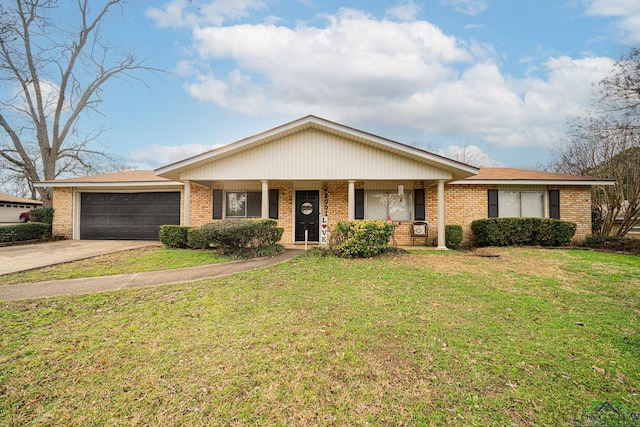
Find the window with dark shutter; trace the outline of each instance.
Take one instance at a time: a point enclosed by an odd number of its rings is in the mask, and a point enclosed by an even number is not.
[[[425,220],[425,189],[414,189],[414,220],[421,221]]]
[[[488,189],[488,218],[497,218],[499,213],[498,210],[498,190],[494,190],[490,189],[489,191]]]
[[[365,191],[362,189],[356,189],[355,192],[355,219],[364,219],[364,209]]]
[[[222,219],[223,205],[223,193],[221,189],[214,189],[213,192],[213,219]]]
[[[269,192],[269,218],[274,219],[278,219],[278,199],[279,193],[277,189],[270,189]]]
[[[549,190],[549,217],[553,219],[560,219],[560,203],[559,190]]]

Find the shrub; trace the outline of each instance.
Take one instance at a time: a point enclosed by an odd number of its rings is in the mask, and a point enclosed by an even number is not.
[[[239,220],[229,220],[208,224],[201,227],[204,239],[214,245],[224,254],[238,257],[259,256],[280,251],[282,247],[277,244],[282,236],[284,229],[277,226],[277,221],[270,219],[241,219]]]
[[[188,248],[188,231],[191,227],[186,226],[174,225],[161,225],[160,230],[159,237],[161,242],[165,245],[172,248]]]
[[[28,223],[4,226],[0,227],[0,242],[10,242],[40,239],[52,236],[51,235],[50,225],[45,223],[37,222],[31,222],[33,223]]]
[[[332,230],[329,242],[329,247],[338,255],[345,258],[360,257],[370,257],[388,251],[388,244],[393,230],[391,225],[384,221],[360,220],[355,220],[351,221],[341,221],[336,224]]]
[[[629,254],[640,255],[640,239],[618,236],[611,236],[594,235],[590,236],[587,236],[581,244],[581,246],[588,247],[593,249],[623,253]]]
[[[459,248],[462,242],[463,236],[463,230],[461,225],[445,225],[445,237],[446,247],[454,250]]]
[[[206,249],[210,247],[211,242],[202,229],[198,228],[189,228],[187,231],[187,247],[194,249]]]
[[[472,226],[476,246],[518,246],[522,245],[537,246],[558,246],[568,244],[574,235],[577,227],[575,223],[546,218],[492,218],[473,221]]]
[[[31,221],[36,222],[44,223],[50,226],[52,225],[54,216],[54,207],[42,207],[40,208],[34,208],[29,211]]]

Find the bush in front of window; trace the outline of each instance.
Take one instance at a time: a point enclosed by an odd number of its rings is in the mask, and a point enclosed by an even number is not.
[[[4,226],[0,227],[0,242],[11,242],[31,240],[37,240],[49,237],[51,236],[50,226],[51,225],[39,222],[31,222],[33,223],[28,223]]]
[[[266,255],[279,252],[283,247],[278,244],[285,229],[277,226],[277,221],[272,219],[241,219],[239,220],[229,220],[203,225],[201,229],[205,239],[218,249],[221,253],[232,256],[242,258]]]
[[[159,237],[161,242],[166,246],[172,248],[188,248],[188,232],[192,227],[176,225],[161,225],[160,230]]]
[[[577,225],[571,222],[545,218],[490,218],[472,221],[472,228],[474,235],[474,242],[476,246],[559,246],[568,244],[575,234]]]
[[[345,258],[362,257],[370,257],[388,251],[389,240],[391,237],[393,229],[391,225],[385,221],[367,220],[353,220],[351,221],[339,221],[333,228],[330,235],[329,244],[330,249],[338,255]]]

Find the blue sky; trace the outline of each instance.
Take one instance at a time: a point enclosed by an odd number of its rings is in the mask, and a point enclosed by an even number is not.
[[[168,1],[134,0],[104,21],[103,34],[114,44],[134,51],[150,65],[167,71],[159,74],[136,73],[144,82],[114,80],[105,86],[102,114],[85,118],[84,126],[107,127],[100,140],[126,163],[142,169],[155,168],[311,114],[391,139],[454,157],[461,146],[466,155],[459,159],[478,166],[532,167],[549,160],[551,150],[562,145],[568,122],[589,106],[592,84],[601,79],[619,57],[640,43],[640,3],[636,0],[500,0],[373,1],[284,0]]]

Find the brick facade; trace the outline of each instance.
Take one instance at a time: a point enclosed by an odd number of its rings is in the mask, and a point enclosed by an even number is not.
[[[63,237],[67,239],[72,239],[73,235],[73,188],[58,187],[53,189],[53,196],[52,205],[54,209],[54,218],[52,226],[52,234],[55,236]]]
[[[488,213],[487,200],[487,190],[496,186],[468,184],[445,185],[445,224],[455,224],[463,226],[463,243],[470,244],[472,240],[471,224],[475,219],[487,218]],[[578,225],[574,243],[591,234],[591,191],[589,186],[549,186],[548,189],[560,189],[560,219],[574,222]],[[424,187],[425,197],[425,221],[428,225],[428,234],[426,239],[421,237],[412,239],[411,234],[412,221],[393,222],[395,243],[402,246],[415,244],[431,246],[437,236],[437,185],[428,185]],[[310,188],[319,190],[321,214],[328,216],[329,228],[348,217],[348,183],[344,181],[329,181],[320,183],[318,187]],[[71,239],[73,235],[73,212],[74,192],[72,187],[55,187],[53,201],[54,212],[53,235]],[[279,214],[278,225],[284,228],[282,243],[288,244],[293,242],[294,213],[293,201],[296,188],[295,183],[288,181],[269,181],[269,189],[277,189],[279,193],[278,208]],[[213,189],[225,188],[222,182],[212,182],[210,187],[191,183],[191,210],[190,225],[197,227],[212,222],[213,198]],[[355,182],[355,189],[365,188],[365,182]],[[423,183],[415,182],[412,187],[421,189]],[[184,215],[184,192],[182,198],[183,209],[181,215]]]

